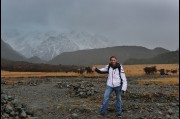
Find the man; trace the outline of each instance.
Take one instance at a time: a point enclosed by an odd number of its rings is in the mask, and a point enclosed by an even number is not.
[[[105,115],[109,100],[110,96],[113,91],[115,91],[116,97],[116,116],[119,117],[121,116],[122,109],[121,108],[121,90],[124,95],[127,88],[127,83],[126,78],[122,65],[121,65],[117,62],[117,58],[115,56],[111,56],[110,58],[110,62],[109,65],[105,66],[104,68],[98,69],[94,66],[93,65],[92,70],[97,72],[98,73],[109,73],[108,75],[107,84],[104,95],[104,99],[102,105],[101,111],[100,112],[100,116],[104,116]]]

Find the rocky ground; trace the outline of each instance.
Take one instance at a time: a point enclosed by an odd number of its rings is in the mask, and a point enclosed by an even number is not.
[[[59,78],[20,78],[10,79],[10,80],[19,82],[13,83],[9,83],[4,82],[4,79],[1,79],[1,118],[18,119],[77,119],[96,119],[100,118],[111,119],[115,118],[115,104],[116,102],[115,93],[112,94],[108,107],[107,114],[103,117],[98,117],[100,109],[106,84],[106,78],[89,78],[77,77],[75,78],[61,77]],[[179,85],[141,85],[136,82],[136,80],[147,79],[152,77],[147,76],[143,77],[128,77],[128,90],[126,94],[122,96],[122,115],[121,119],[179,119],[179,97],[171,95],[174,92],[178,92],[179,88]],[[159,76],[155,76],[154,78],[159,78]]]

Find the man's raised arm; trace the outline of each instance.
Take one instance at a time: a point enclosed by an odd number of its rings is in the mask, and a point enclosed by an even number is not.
[[[104,68],[98,69],[98,68],[94,66],[93,65],[92,70],[97,72],[98,73],[103,74],[108,73],[108,66],[107,64]]]

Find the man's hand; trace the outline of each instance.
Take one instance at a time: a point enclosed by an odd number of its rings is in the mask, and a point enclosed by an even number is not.
[[[92,71],[95,71],[96,67],[94,65],[92,68]]]
[[[122,94],[125,95],[126,93],[127,92],[122,90]]]

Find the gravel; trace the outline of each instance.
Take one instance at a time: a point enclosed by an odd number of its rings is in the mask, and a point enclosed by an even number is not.
[[[105,78],[88,78],[78,77],[74,78],[67,77],[63,77],[59,78],[17,78],[11,79],[21,82],[21,80],[29,82],[12,85],[1,84],[1,109],[4,109],[1,112],[1,117],[5,118],[14,117],[14,119],[19,119],[23,117],[30,119],[94,119],[99,119],[98,115],[100,110],[103,98],[106,82]],[[147,77],[128,77],[128,89],[126,94],[122,96],[122,115],[121,119],[159,119],[170,118],[174,119],[179,118],[179,97],[172,96],[172,93],[179,90],[179,86],[175,85],[141,85],[137,84],[136,80],[152,78],[152,76]],[[115,93],[112,93],[107,110],[107,114],[102,118],[108,119],[115,118],[116,104],[116,98]],[[157,75],[153,77],[158,78]]]

